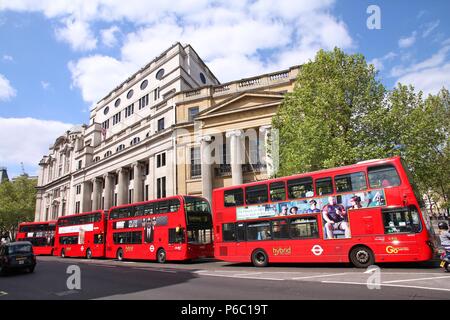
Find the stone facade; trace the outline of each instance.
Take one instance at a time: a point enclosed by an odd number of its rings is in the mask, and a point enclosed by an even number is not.
[[[275,73],[221,84],[190,46],[177,43],[121,84],[95,105],[90,112],[90,124],[73,128],[57,139],[40,163],[36,212],[36,221],[49,220],[64,215],[100,209],[108,209],[112,206],[154,199],[177,194],[202,194],[208,198],[215,187],[267,178],[267,167],[259,162],[260,153],[255,157],[250,157],[248,151],[255,153],[255,143],[265,140],[270,132],[271,120],[283,98],[283,94],[292,90],[299,66]],[[213,160],[207,151],[213,140],[216,144],[223,137],[223,163]],[[254,128],[258,137],[254,139],[246,136],[248,128]],[[214,156],[217,161],[219,153],[215,151]]]

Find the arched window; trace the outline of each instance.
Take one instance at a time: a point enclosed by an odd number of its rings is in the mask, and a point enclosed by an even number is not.
[[[124,149],[125,149],[125,145],[123,144],[119,145],[116,149],[116,152],[118,152]]]
[[[136,144],[140,142],[140,138],[139,137],[135,137],[135,139],[134,137],[130,143],[131,146]]]
[[[99,155],[98,157],[97,155],[93,160],[93,162],[98,162],[100,159]]]
[[[104,158],[106,158],[112,155],[112,152],[111,151],[107,151],[104,155]]]

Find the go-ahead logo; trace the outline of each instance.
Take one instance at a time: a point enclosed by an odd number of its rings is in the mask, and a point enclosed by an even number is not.
[[[401,247],[387,246],[386,249],[385,249],[388,254],[396,254],[400,252],[401,251],[409,251],[409,248],[405,247]]]

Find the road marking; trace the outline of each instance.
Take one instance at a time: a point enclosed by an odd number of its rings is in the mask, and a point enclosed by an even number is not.
[[[55,295],[60,296],[64,296],[72,294],[76,294],[80,292],[80,290],[70,290],[66,291],[55,293]]]
[[[171,270],[157,269],[149,267],[148,268],[142,267],[135,267],[132,269],[139,270],[152,271],[168,273],[177,273],[177,271]]]
[[[129,264],[134,264],[137,262],[131,261],[123,261],[120,263]]]
[[[3,296],[9,294],[7,292],[1,291],[0,292],[0,296]]]
[[[203,275],[215,277],[222,277],[240,279],[244,279],[263,280],[284,281],[285,279],[276,278],[262,277],[251,277],[243,275],[243,276],[230,275],[226,275],[214,274],[202,272],[195,272],[202,275]]]
[[[316,275],[312,276],[296,277],[292,278],[292,280],[310,279],[312,278],[327,277],[332,276],[345,275],[350,273],[335,273],[337,274],[332,274]]]
[[[91,264],[91,266],[105,267],[108,268],[115,268],[118,266],[114,265],[98,264]]]
[[[422,289],[426,290],[443,291],[450,292],[450,289],[442,288],[425,287],[421,286],[400,285],[393,284],[389,284],[381,283],[380,286],[392,287],[409,288]],[[334,281],[322,281],[322,283],[333,284],[341,284],[358,285],[362,285],[367,286],[367,283],[354,282]]]
[[[450,278],[450,276],[443,276],[439,277],[431,277],[425,278],[407,279],[397,280],[387,281],[382,282],[384,283],[395,283],[400,282],[417,281],[428,280],[435,279],[439,279]]]

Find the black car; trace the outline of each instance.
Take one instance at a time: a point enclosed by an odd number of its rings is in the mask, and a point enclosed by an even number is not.
[[[26,270],[31,273],[34,271],[36,264],[36,260],[31,243],[27,241],[21,241],[17,242],[12,242],[4,244],[0,246],[0,274],[3,274],[7,271],[15,269],[19,269]]]

